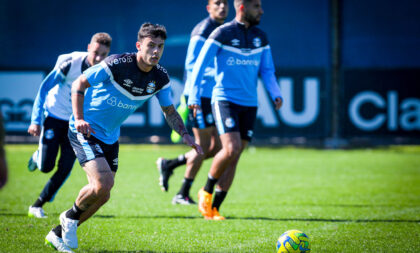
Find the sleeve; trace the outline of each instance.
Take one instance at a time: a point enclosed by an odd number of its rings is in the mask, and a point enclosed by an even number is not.
[[[260,74],[263,80],[266,89],[269,93],[273,101],[278,97],[279,97],[283,100],[279,86],[276,80],[275,73],[275,69],[272,57],[271,50],[269,45],[267,45],[264,49],[262,53],[261,63],[260,66]]]
[[[31,120],[31,124],[41,125],[42,117],[44,109],[44,105],[46,97],[48,93],[53,87],[59,83],[62,83],[65,78],[65,76],[58,70],[60,69],[54,69],[54,70],[50,72],[41,84],[34,102],[32,110]]]
[[[205,40],[202,36],[196,35],[192,37],[191,38],[188,47],[185,64],[185,70],[191,72],[199,54],[204,44]]]
[[[156,96],[158,100],[160,105],[163,107],[169,106],[173,104],[171,96],[171,90],[170,85],[168,82],[156,95]]]
[[[209,64],[214,58],[216,56],[222,45],[221,43],[213,39],[207,39],[197,59],[196,63],[193,68],[191,79],[192,88],[189,94],[188,105],[196,104],[200,106],[200,95],[201,81],[203,77],[206,68]]]
[[[91,86],[96,86],[96,85],[104,82],[105,81],[110,79],[112,75],[112,72],[104,61],[100,62],[102,63],[93,66],[85,70],[83,73],[86,76],[87,80]]]

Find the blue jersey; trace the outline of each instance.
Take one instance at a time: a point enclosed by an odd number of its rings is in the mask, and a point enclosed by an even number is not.
[[[190,90],[188,105],[195,104],[200,105],[200,92],[201,88],[200,84],[206,67],[216,56],[216,84],[213,91],[212,102],[219,101],[229,101],[242,106],[257,106],[257,87],[258,75],[260,74],[265,86],[274,102],[277,97],[281,97],[280,89],[276,80],[274,66],[271,51],[266,34],[262,30],[255,26],[246,28],[245,25],[233,20],[215,29],[206,41],[194,66],[191,80],[193,88]]]
[[[92,128],[95,132],[94,136],[100,140],[107,144],[113,144],[118,140],[120,133],[120,127],[124,120],[126,119],[155,94],[161,106],[167,106],[172,105],[170,90],[169,79],[166,69],[159,65],[155,65],[150,72],[144,72],[139,69],[136,62],[136,53],[128,53],[118,55],[111,55],[99,64],[87,69],[84,73],[91,87],[86,90],[84,101],[84,120],[89,123]],[[74,114],[70,119],[70,128],[73,132],[77,131],[74,125]]]
[[[201,50],[206,40],[214,29],[221,25],[221,24],[214,20],[208,17],[195,26],[192,32],[187,52],[185,64],[185,75],[186,77],[184,90],[183,94],[188,95],[192,86],[191,78],[194,65]],[[215,69],[214,62],[210,62],[205,69],[201,83],[200,95],[203,97],[211,98],[213,88],[215,84],[215,77],[216,73]]]

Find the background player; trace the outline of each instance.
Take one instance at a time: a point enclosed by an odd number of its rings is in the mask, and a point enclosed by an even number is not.
[[[172,104],[170,93],[169,77],[166,70],[158,64],[163,52],[166,35],[166,29],[161,25],[146,23],[141,26],[138,35],[138,39],[136,43],[137,53],[129,53],[110,56],[99,64],[86,70],[72,85],[72,100],[73,114],[70,119],[69,139],[79,161],[88,176],[88,184],[81,189],[73,207],[60,215],[60,225],[54,228],[46,237],[46,242],[56,248],[60,247],[66,250],[78,247],[77,233],[77,227],[89,218],[103,205],[109,200],[114,181],[115,174],[118,168],[118,158],[120,127],[124,120],[132,114],[149,99],[155,95],[158,99],[168,124],[182,136],[185,143],[195,149],[198,153],[202,153],[201,147],[194,143],[193,139],[188,133],[179,115]]]
[[[4,128],[3,121],[2,113],[0,111],[0,189],[5,186],[6,182],[7,184],[8,174],[8,169],[6,161],[6,153],[4,148],[5,142],[4,137],[5,139],[5,132]]]
[[[221,145],[215,125],[211,107],[211,96],[215,80],[215,68],[214,63],[210,63],[207,67],[201,85],[201,112],[197,117],[193,117],[191,109],[188,116],[195,139],[200,146],[202,147],[204,154],[200,155],[193,150],[176,158],[168,160],[161,158],[157,159],[157,165],[160,172],[160,176],[159,181],[163,191],[168,191],[168,181],[175,168],[180,165],[187,164],[182,185],[179,191],[174,197],[172,201],[173,204],[196,204],[190,197],[190,189],[196,175],[202,164],[203,160],[214,156],[220,150]],[[191,78],[192,70],[202,47],[205,41],[213,30],[222,24],[225,20],[228,14],[228,0],[208,0],[207,9],[209,16],[196,25],[192,31],[187,53],[185,65],[186,80],[183,95],[188,101],[188,94],[191,88]]]
[[[98,63],[108,56],[112,40],[109,34],[105,33],[97,33],[92,36],[86,52],[74,52],[67,54],[60,55],[53,70],[47,76],[41,84],[33,106],[31,124],[28,129],[28,133],[34,136],[40,136],[39,146],[30,159],[28,165],[29,171],[34,171],[37,167],[41,172],[48,173],[54,169],[59,148],[61,151],[57,166],[57,170],[44,187],[41,193],[35,202],[29,207],[28,216],[39,218],[46,218],[42,206],[48,201],[53,201],[55,195],[63,184],[70,174],[72,168],[76,157],[72,149],[67,136],[69,120],[72,111],[70,91],[72,82],[78,77],[89,67]],[[41,124],[44,112],[44,105],[46,117],[42,124],[42,132],[41,129]]]
[[[210,35],[202,49],[193,70],[192,77],[193,87],[190,94],[188,104],[195,117],[200,109],[200,96],[201,82],[206,66],[216,57],[217,82],[214,88],[212,98],[213,113],[215,116],[216,124],[222,143],[222,148],[214,157],[205,187],[199,191],[199,210],[206,219],[217,219],[220,215],[218,211],[223,200],[212,201],[214,186],[223,173],[231,175],[230,179],[233,179],[238,161],[243,150],[251,139],[253,134],[253,127],[257,111],[257,81],[260,74],[277,110],[282,106],[282,99],[275,76],[275,71],[270,48],[266,35],[263,31],[256,27],[263,12],[260,0],[234,0],[236,15],[234,20],[219,27]],[[223,190],[226,194],[233,181],[224,183]]]

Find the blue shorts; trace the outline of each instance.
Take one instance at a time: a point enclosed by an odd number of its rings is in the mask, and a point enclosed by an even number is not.
[[[118,141],[113,144],[107,144],[92,136],[88,137],[82,133],[78,133],[72,132],[69,128],[68,135],[69,139],[80,165],[82,165],[87,162],[95,159],[100,157],[104,157],[108,163],[111,169],[111,171],[116,172],[118,168],[118,163],[119,143]]]
[[[191,127],[201,129],[208,128],[214,126],[215,126],[214,118],[212,113],[211,98],[201,97],[201,113],[199,112],[198,111],[196,117],[193,116],[193,110],[189,110],[188,118],[191,125]],[[187,102],[188,100],[188,96],[185,96],[186,100]]]
[[[253,133],[254,124],[256,119],[257,111],[257,107],[242,106],[228,101],[216,101],[212,106],[215,117],[216,126],[218,130],[219,135],[230,132],[240,132],[241,139],[249,141],[252,139]]]

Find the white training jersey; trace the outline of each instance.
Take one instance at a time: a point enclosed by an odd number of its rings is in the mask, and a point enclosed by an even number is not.
[[[52,114],[52,116],[63,120],[69,120],[70,115],[72,114],[71,95],[71,86],[74,80],[75,80],[83,73],[84,69],[82,68],[84,60],[85,60],[88,54],[87,52],[73,52],[73,53],[61,55],[59,56],[56,64],[55,69],[58,69],[63,76],[63,81],[54,86],[48,93],[46,100],[46,108],[47,114]]]

